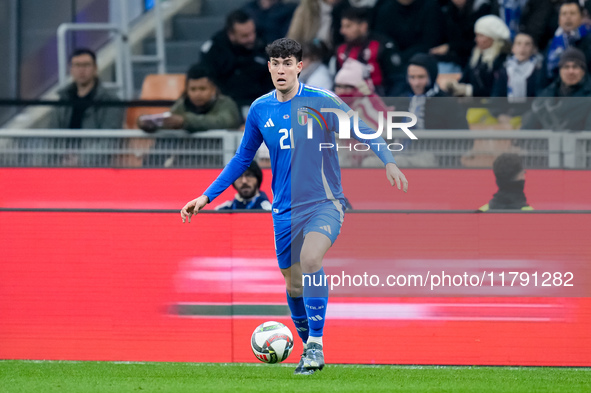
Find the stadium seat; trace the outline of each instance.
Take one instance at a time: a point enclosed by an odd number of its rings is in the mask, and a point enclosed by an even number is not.
[[[140,99],[145,100],[175,100],[179,98],[184,91],[186,78],[185,74],[149,74],[143,81]],[[168,107],[134,107],[128,109],[127,113],[126,128],[131,129],[137,129],[136,121],[140,115],[149,114],[155,114],[163,112],[169,109]]]
[[[175,100],[179,98],[185,89],[186,78],[185,74],[149,74],[143,81],[140,99],[147,100]],[[124,167],[141,167],[143,164],[143,159],[145,155],[154,145],[155,141],[152,139],[145,139],[136,138],[128,140],[128,148],[134,150],[134,154],[121,156],[119,166]],[[155,114],[167,111],[170,107],[132,107],[127,109],[126,129],[137,129],[137,118],[142,115],[147,114]]]

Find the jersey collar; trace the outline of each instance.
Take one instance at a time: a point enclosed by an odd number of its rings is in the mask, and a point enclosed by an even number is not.
[[[294,98],[301,95],[304,88],[304,83],[303,83],[299,81],[298,80],[299,86],[298,92]],[[276,88],[273,92],[273,97],[278,101],[277,95],[277,91]],[[289,101],[285,101],[287,102],[291,101],[290,99]]]

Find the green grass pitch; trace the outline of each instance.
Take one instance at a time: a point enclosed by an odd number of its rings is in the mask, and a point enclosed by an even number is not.
[[[0,364],[0,391],[5,393],[22,392],[230,392],[326,392],[570,392],[591,392],[591,368],[517,367],[422,366],[328,365],[325,369],[311,376],[293,376],[294,365],[182,363],[84,362],[50,361],[24,361],[2,360]]]

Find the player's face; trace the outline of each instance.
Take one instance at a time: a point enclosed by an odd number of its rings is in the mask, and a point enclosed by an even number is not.
[[[247,171],[243,175],[234,182],[234,186],[238,192],[240,196],[244,199],[249,199],[255,196],[258,191],[258,180],[251,172]]]
[[[190,100],[194,105],[199,107],[205,105],[211,101],[215,97],[217,89],[213,83],[207,78],[201,78],[199,79],[189,79],[187,83],[187,95]]]
[[[585,74],[585,70],[578,65],[574,62],[566,62],[560,69],[559,73],[562,81],[566,86],[573,86],[577,84],[584,78]]]
[[[97,67],[93,59],[89,54],[83,54],[78,56],[74,56],[71,61],[71,75],[74,81],[78,85],[87,85],[95,79],[97,71]]]
[[[429,76],[426,69],[422,67],[415,65],[408,65],[407,76],[408,82],[415,95],[421,95],[425,93],[426,88],[429,83]]]
[[[562,5],[560,9],[559,20],[559,25],[566,33],[573,31],[581,26],[583,17],[578,6],[578,5],[571,3]]]
[[[228,35],[231,42],[236,45],[242,46],[248,49],[252,49],[254,47],[256,40],[256,30],[254,22],[251,20],[249,20],[244,23],[235,23],[232,30]]]
[[[287,58],[271,58],[267,65],[272,78],[273,83],[276,89],[282,92],[291,91],[297,83],[298,74],[302,71],[302,62],[297,60],[293,55]]]

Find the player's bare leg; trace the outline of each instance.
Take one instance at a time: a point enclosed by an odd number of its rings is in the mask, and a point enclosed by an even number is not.
[[[280,270],[283,275],[285,280],[286,288],[288,295],[294,298],[301,297],[303,293],[302,278],[302,269],[300,263],[295,263],[289,268]]]
[[[310,329],[310,334],[304,359],[304,368],[311,370],[321,370],[324,366],[324,358],[322,337],[328,297],[328,288],[322,264],[323,259],[326,253],[332,244],[330,239],[324,234],[319,232],[309,232],[305,237],[300,256],[301,266],[303,274],[303,293],[307,316]]]
[[[302,273],[309,274],[316,272],[322,268],[322,261],[326,253],[331,247],[331,241],[325,234],[318,232],[309,232],[306,236],[303,244],[300,257]]]

